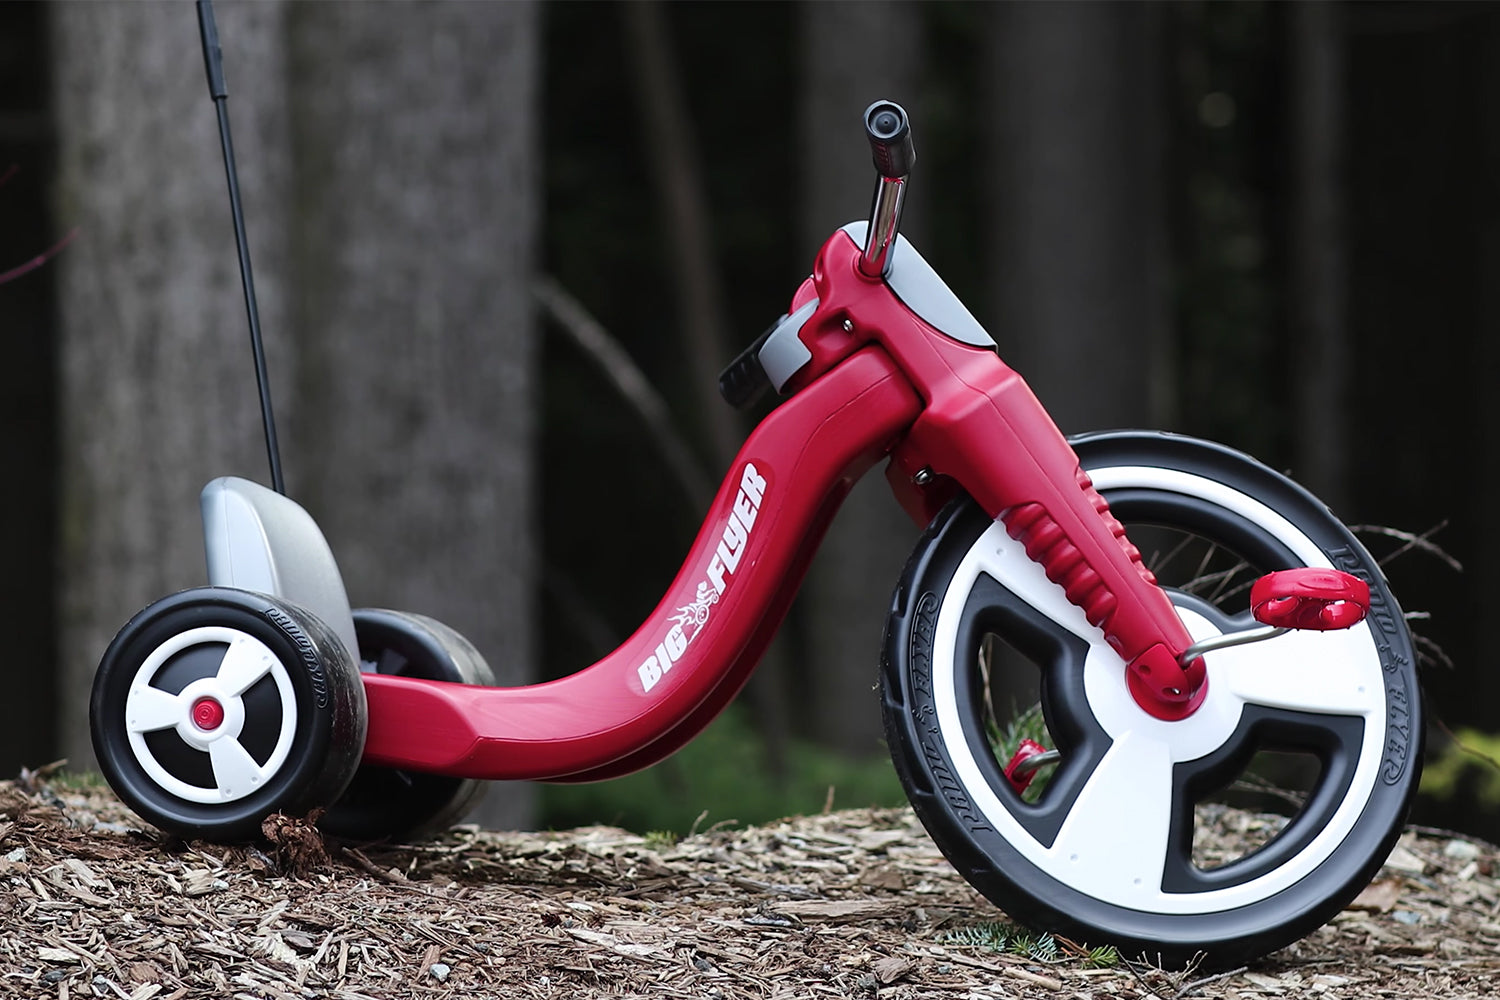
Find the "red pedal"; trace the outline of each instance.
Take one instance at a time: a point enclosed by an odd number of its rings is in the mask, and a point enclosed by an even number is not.
[[[1368,584],[1356,577],[1338,570],[1306,567],[1273,572],[1262,577],[1252,586],[1251,597],[1252,614],[1260,623],[1282,628],[1324,631],[1348,628],[1363,620],[1369,608],[1370,596]]]
[[[1034,760],[1049,753],[1047,748],[1032,739],[1023,739],[1010,761],[1003,770],[1004,775],[1019,795],[1028,788],[1044,761]],[[1048,760],[1055,759],[1054,753]]]

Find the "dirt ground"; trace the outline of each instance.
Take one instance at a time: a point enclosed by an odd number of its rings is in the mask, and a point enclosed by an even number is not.
[[[1410,830],[1370,889],[1326,928],[1248,968],[1212,974],[1196,969],[1161,970],[1135,957],[1087,951],[1065,940],[1028,938],[965,884],[932,845],[909,810],[834,812],[755,828],[710,830],[680,841],[600,827],[545,834],[484,833],[463,827],[427,845],[359,849],[325,844],[300,821],[282,821],[261,846],[229,848],[168,840],[143,826],[107,792],[30,782],[0,782],[0,997],[180,1000],[184,998],[619,997],[1105,998],[1485,997],[1500,985],[1500,874],[1495,847],[1436,831]]]

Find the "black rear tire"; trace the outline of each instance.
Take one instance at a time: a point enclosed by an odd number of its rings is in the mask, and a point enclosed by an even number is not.
[[[147,822],[182,837],[234,843],[259,836],[263,818],[277,811],[299,816],[334,802],[352,779],[363,751],[367,719],[364,691],[356,668],[338,636],[310,613],[285,601],[241,590],[209,587],[182,592],[150,605],[123,627],[106,650],[95,676],[90,704],[90,726],[95,753],[104,776],[122,800]]]
[[[1315,562],[1352,572],[1370,583],[1373,604],[1367,621],[1341,633],[1297,633],[1208,655],[1209,697],[1193,718],[1175,724],[1149,718],[1129,697],[1120,660],[1005,533],[969,500],[956,501],[928,527],[898,585],[885,641],[882,684],[886,731],[898,772],[920,818],[942,851],[977,889],[1023,924],[1137,954],[1183,962],[1204,951],[1214,963],[1240,962],[1286,945],[1322,925],[1354,897],[1380,867],[1399,834],[1419,777],[1422,731],[1413,650],[1402,615],[1375,561],[1319,501],[1286,478],[1230,449],[1173,435],[1115,432],[1073,441],[1084,467],[1147,556],[1146,526],[1160,526],[1203,546],[1199,574],[1178,590],[1162,578],[1196,638],[1255,624],[1246,610],[1227,599],[1263,572]],[[1239,775],[1254,752],[1292,749],[1317,761],[1317,779],[1299,812],[1261,848],[1218,868],[1193,862],[1195,805]],[[984,682],[978,675],[979,646],[985,635],[996,635],[1041,668],[1041,701],[1049,734],[1064,756],[1038,801],[1026,801],[1006,782],[986,727]],[[1202,570],[1223,551],[1234,553],[1209,577]]]
[[[320,824],[326,832],[348,840],[415,839],[445,830],[477,805],[489,784],[483,781],[366,765],[361,766],[343,797],[326,812]],[[417,614],[381,609],[356,609],[353,614],[363,670],[408,677],[493,687],[494,675],[484,658],[466,638],[442,622]]]

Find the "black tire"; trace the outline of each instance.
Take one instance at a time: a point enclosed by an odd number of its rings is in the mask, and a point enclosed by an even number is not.
[[[1370,583],[1373,604],[1367,620],[1342,633],[1297,633],[1208,655],[1209,693],[1202,709],[1183,723],[1152,720],[1128,698],[1121,661],[996,523],[969,500],[956,501],[930,525],[903,573],[885,637],[882,683],[886,731],[899,775],[920,818],[941,850],[977,889],[1024,925],[1177,963],[1203,951],[1214,964],[1244,961],[1295,941],[1328,921],[1368,883],[1397,839],[1419,779],[1422,732],[1413,650],[1401,612],[1371,556],[1320,502],[1285,477],[1228,448],[1173,435],[1117,432],[1074,439],[1080,459],[1145,554],[1144,526],[1159,525],[1232,551],[1244,561],[1197,595],[1167,587],[1196,637],[1254,625],[1246,609],[1217,599],[1271,570],[1318,561],[1354,573]],[[1214,869],[1193,864],[1194,806],[1235,778],[1259,750],[1291,750],[1316,760],[1315,777],[1300,811],[1261,848]],[[1027,802],[1005,781],[986,732],[977,650],[984,634],[997,635],[1041,668],[1042,710],[1053,741],[1064,754],[1038,802]]]
[[[473,808],[488,787],[488,782],[381,767],[362,766],[341,799],[325,814],[320,824],[326,832],[350,840],[412,839],[445,830]],[[494,675],[483,657],[469,641],[447,625],[421,615],[381,609],[359,609],[353,612],[362,670],[423,679],[493,687]]]
[[[182,592],[148,606],[121,629],[104,654],[95,677],[90,704],[90,726],[95,754],[106,779],[124,802],[149,823],[184,838],[232,842],[258,837],[263,818],[277,811],[299,816],[335,801],[353,777],[363,751],[367,718],[364,690],[354,663],[335,634],[313,615],[292,604],[260,594],[226,588],[203,588]],[[195,725],[193,710],[206,712]]]

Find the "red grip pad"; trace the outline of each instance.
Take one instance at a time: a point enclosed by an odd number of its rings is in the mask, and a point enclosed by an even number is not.
[[[1272,572],[1255,581],[1251,593],[1252,612],[1257,621],[1272,626],[1295,629],[1324,631],[1348,628],[1364,619],[1371,601],[1368,584],[1353,575],[1338,570],[1307,567]]]

